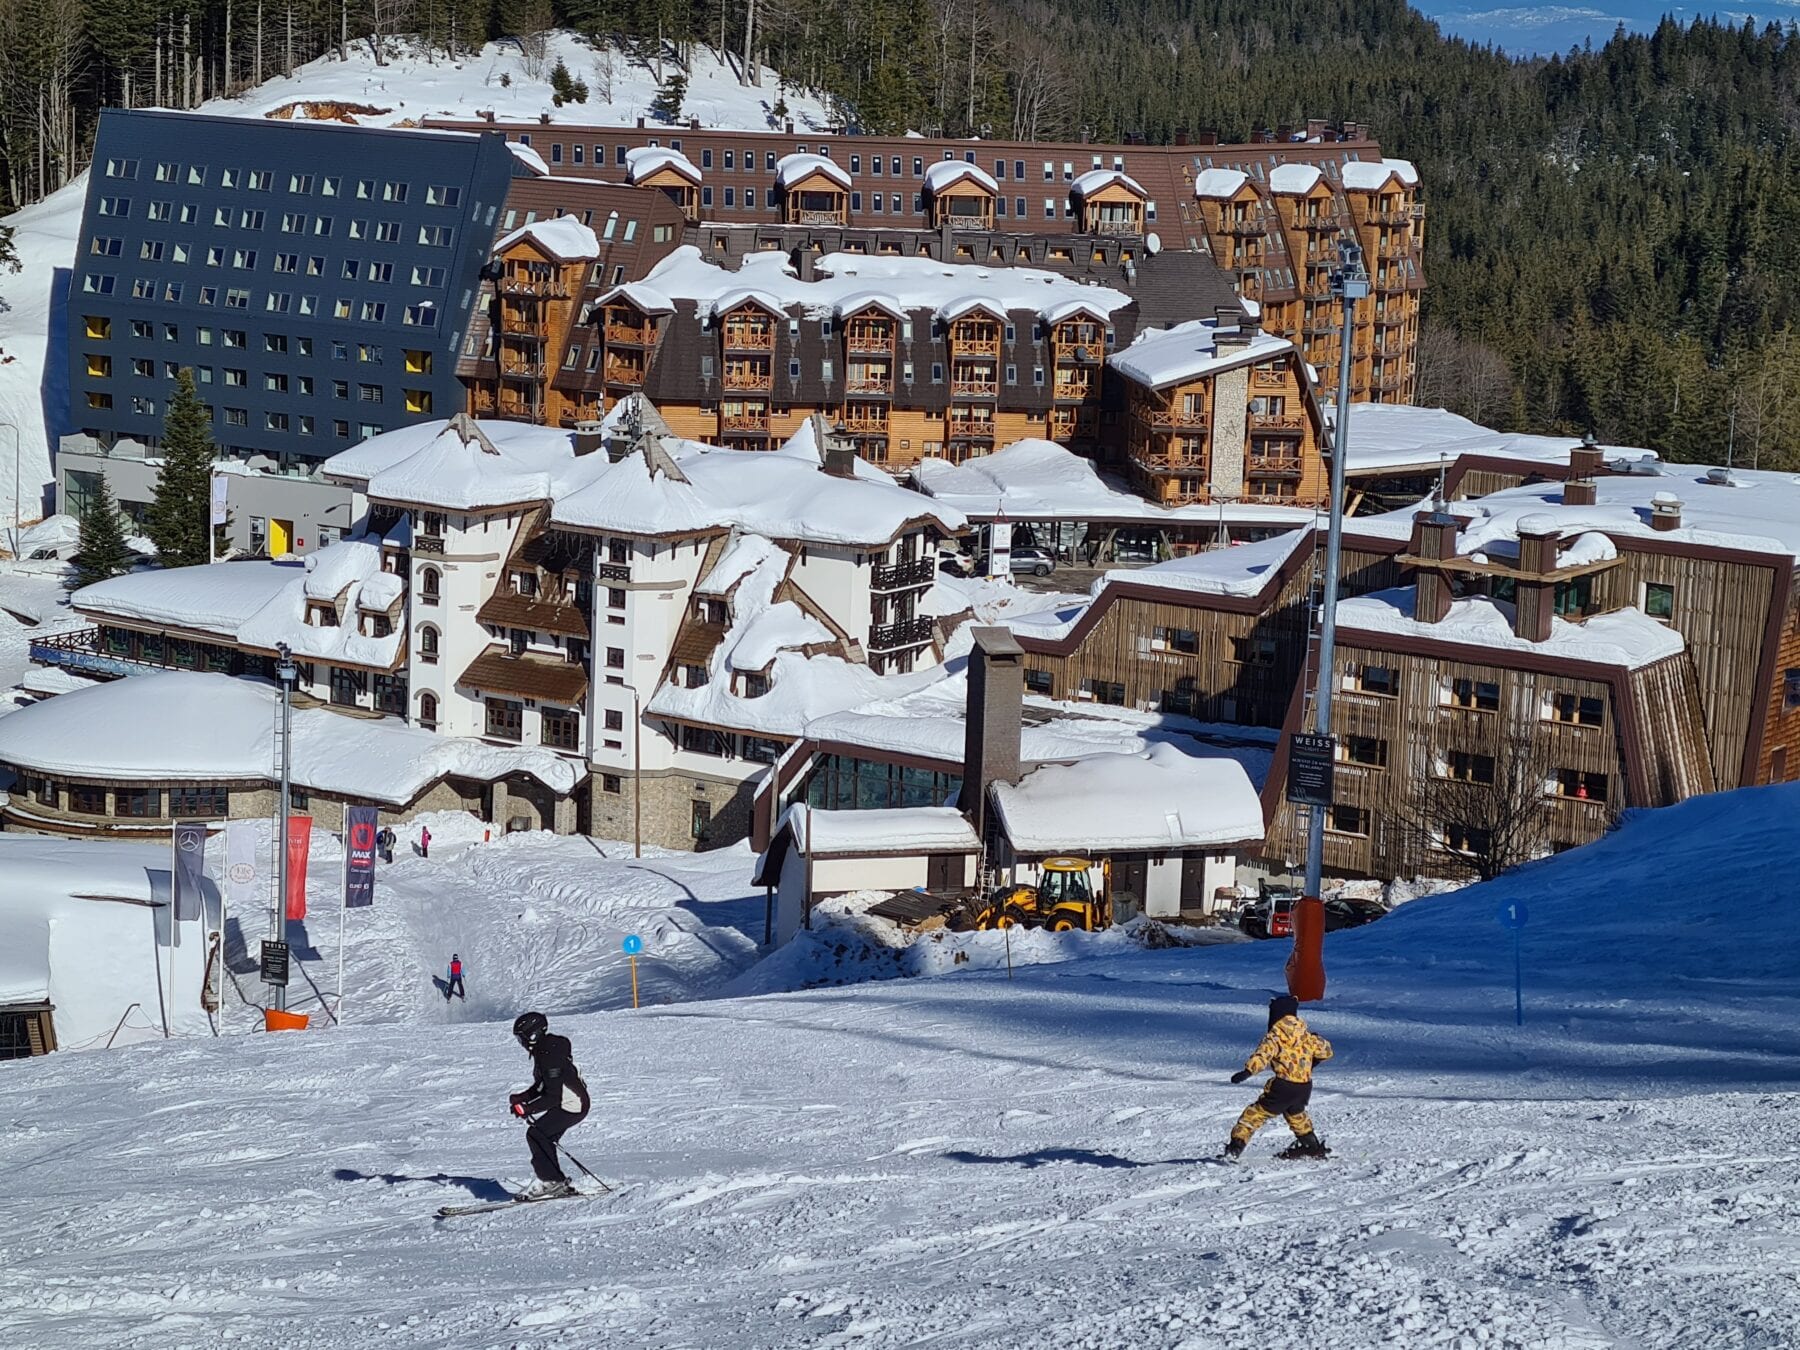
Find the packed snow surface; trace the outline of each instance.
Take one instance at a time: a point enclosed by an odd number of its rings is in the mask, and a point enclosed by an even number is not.
[[[1800,885],[1785,867],[1800,786],[1714,796],[1636,818],[1601,842],[1328,939],[1329,991],[1306,1017],[1337,1053],[1319,1072],[1311,1111],[1335,1158],[1291,1167],[1271,1159],[1286,1131],[1270,1124],[1239,1168],[1207,1163],[1254,1089],[1225,1081],[1257,1042],[1287,951],[1282,942],[1152,950],[1075,934],[1083,959],[1003,968],[1003,943],[1056,945],[1057,935],[970,934],[981,972],[747,999],[570,1016],[528,968],[510,968],[499,992],[444,896],[442,957],[459,950],[494,1021],[421,1027],[355,1025],[312,1034],[179,1040],[0,1066],[0,1155],[10,1202],[0,1248],[0,1340],[41,1349],[228,1343],[359,1346],[934,1346],[1199,1350],[1231,1346],[1788,1347],[1800,1328],[1800,1160],[1786,1143],[1800,1112],[1795,1044]],[[615,1190],[603,1198],[434,1223],[438,1205],[490,1198],[527,1176],[522,1134],[505,1101],[530,1075],[505,1021],[534,1002],[571,1038],[596,1106],[565,1144]],[[1513,950],[1495,916],[1507,900],[1523,902],[1524,1027],[1513,1026]],[[496,868],[492,934],[519,924],[515,882]]]

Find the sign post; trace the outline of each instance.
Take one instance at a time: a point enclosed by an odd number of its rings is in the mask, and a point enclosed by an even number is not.
[[[643,951],[643,941],[640,936],[633,934],[625,936],[622,942],[622,951],[628,956],[631,972],[633,1003],[634,1010],[639,1007],[637,968],[637,956]]]
[[[1512,931],[1515,961],[1515,1026],[1523,1026],[1522,979],[1522,960],[1521,945],[1522,931],[1528,919],[1528,909],[1522,901],[1512,900],[1502,905],[1497,917],[1500,925]]]

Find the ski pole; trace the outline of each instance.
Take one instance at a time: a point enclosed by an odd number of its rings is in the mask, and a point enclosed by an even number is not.
[[[552,1140],[554,1147],[590,1179],[594,1181],[607,1193],[612,1193],[612,1188],[594,1174],[558,1140]],[[541,1119],[541,1114],[527,1117],[529,1124],[533,1126]]]

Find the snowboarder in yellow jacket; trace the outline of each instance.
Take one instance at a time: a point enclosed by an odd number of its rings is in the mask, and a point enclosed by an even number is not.
[[[1235,1085],[1268,1068],[1275,1072],[1256,1101],[1245,1108],[1231,1132],[1223,1156],[1230,1161],[1240,1158],[1254,1133],[1277,1114],[1283,1116],[1295,1136],[1294,1143],[1276,1156],[1284,1159],[1325,1158],[1330,1152],[1316,1136],[1307,1108],[1311,1096],[1313,1064],[1332,1058],[1331,1044],[1312,1032],[1299,1014],[1298,1000],[1286,994],[1270,1000],[1268,1031],[1243,1068],[1230,1078]]]

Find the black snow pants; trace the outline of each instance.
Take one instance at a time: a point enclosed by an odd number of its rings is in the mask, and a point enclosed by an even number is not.
[[[558,1159],[556,1147],[557,1142],[565,1132],[585,1119],[586,1112],[577,1113],[552,1108],[537,1117],[528,1127],[527,1134],[534,1174],[541,1181],[567,1181]]]

